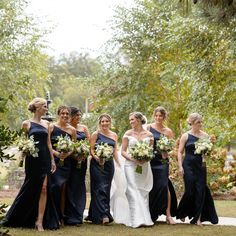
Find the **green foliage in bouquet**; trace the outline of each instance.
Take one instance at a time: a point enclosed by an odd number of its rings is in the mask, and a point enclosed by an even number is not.
[[[151,161],[149,160],[153,159],[153,147],[151,147],[148,143],[143,141],[140,141],[136,143],[130,148],[130,153],[133,158],[139,161]],[[142,174],[142,166],[138,165],[137,166],[136,171],[137,173]]]

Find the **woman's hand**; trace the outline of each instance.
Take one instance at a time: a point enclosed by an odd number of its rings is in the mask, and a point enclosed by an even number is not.
[[[102,167],[105,163],[105,159],[101,158],[101,160],[99,157],[99,163]]]
[[[54,160],[52,160],[51,163],[51,173],[54,173],[56,170],[56,165]]]
[[[58,157],[61,159],[63,159],[67,158],[70,154],[71,153],[67,153],[61,152]]]
[[[94,155],[92,155],[92,158],[94,158],[96,162],[100,163],[98,162],[100,162],[100,158],[98,156]]]
[[[184,170],[182,166],[180,166],[179,169],[179,173],[182,177],[184,174]]]
[[[163,159],[168,159],[169,157],[169,155],[166,151],[165,153],[161,153]]]

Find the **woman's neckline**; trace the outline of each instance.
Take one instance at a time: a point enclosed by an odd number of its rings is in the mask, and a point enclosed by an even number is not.
[[[38,125],[44,127],[42,128],[48,129],[46,127],[39,123],[34,121],[30,120],[30,122]]]
[[[149,126],[157,132],[161,134],[166,135],[164,133],[158,130],[151,125]]]
[[[142,139],[139,139],[133,136],[129,135],[127,135],[127,137],[131,137],[135,139],[140,142],[140,141],[144,141],[146,139],[151,137],[146,137]]]
[[[99,132],[97,133],[105,137],[114,141],[115,143],[115,140],[110,137],[107,137],[109,136],[102,134],[104,133]]]
[[[66,131],[60,127],[54,124],[54,126],[63,131],[70,136],[72,135],[70,134]]]

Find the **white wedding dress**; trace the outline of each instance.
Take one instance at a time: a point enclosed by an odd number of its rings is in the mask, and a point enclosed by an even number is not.
[[[142,165],[142,174],[140,174],[135,171],[137,166],[134,162],[126,160],[120,155],[121,168],[116,168],[113,180],[111,192],[111,199],[110,204],[113,215],[114,221],[117,223],[124,224],[131,227],[136,228],[142,226],[149,226],[153,225],[150,215],[149,208],[149,192],[151,191],[153,183],[153,178],[151,169],[149,161]],[[131,136],[126,136],[128,139],[128,151],[138,140]],[[150,142],[150,137],[143,139],[144,142]]]

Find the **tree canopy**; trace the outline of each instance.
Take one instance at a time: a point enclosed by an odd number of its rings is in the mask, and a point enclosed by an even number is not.
[[[194,5],[188,1],[190,11],[184,15],[179,1],[137,0],[131,8],[118,7],[112,25],[114,32],[113,37],[109,44],[112,49],[116,48],[116,54],[107,54],[106,60],[107,74],[100,90],[100,99],[97,103],[97,110],[109,111],[115,120],[119,121],[116,125],[121,133],[128,127],[128,113],[135,110],[143,112],[151,120],[152,111],[158,105],[163,105],[169,112],[169,124],[177,134],[181,133],[186,125],[185,120],[189,112],[198,112],[203,114],[207,130],[216,134],[220,140],[226,142],[230,139],[235,137],[235,100],[236,71],[235,50],[235,31],[236,21],[235,17],[228,17],[227,21],[214,20],[203,13],[202,5]]]

